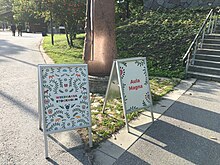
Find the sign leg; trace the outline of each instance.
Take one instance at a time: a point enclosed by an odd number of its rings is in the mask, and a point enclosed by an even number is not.
[[[153,110],[153,106],[151,104],[150,110],[151,112],[152,122],[154,122],[154,117]]]
[[[90,127],[88,127],[89,141],[89,147],[92,147],[93,146],[92,141],[92,128]]]
[[[42,121],[41,116],[40,114],[39,121],[39,129],[42,130],[41,123],[41,119]]]
[[[44,134],[45,148],[45,158],[48,159],[49,158],[48,155],[48,141],[47,136],[48,135]]]
[[[104,113],[107,101],[108,88],[107,90],[107,94],[106,94],[103,106],[102,113]]]
[[[129,134],[130,131],[129,126],[127,118],[127,114],[125,112],[125,119],[126,127]]]
[[[103,106],[102,113],[104,113],[108,98],[108,96],[110,88],[112,81],[114,70],[116,70],[115,65],[115,61],[113,61],[113,63],[110,75],[108,84],[107,88],[104,102]]]
[[[40,107],[38,111],[39,111],[39,129],[42,130],[42,115],[40,109]]]
[[[38,76],[38,107],[39,121],[39,129],[42,130],[42,126],[41,128],[42,124],[42,120],[41,107],[40,93],[40,86],[39,82],[40,80]]]

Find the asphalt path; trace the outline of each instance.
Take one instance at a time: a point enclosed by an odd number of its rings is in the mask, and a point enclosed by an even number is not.
[[[21,165],[28,164],[40,165],[49,164],[59,164],[63,165],[76,164],[90,164],[82,142],[78,134],[74,131],[56,134],[52,135],[52,139],[49,137],[49,160],[45,159],[43,133],[38,128],[39,119],[38,116],[38,94],[37,65],[46,63],[39,50],[40,43],[42,39],[41,34],[37,34],[23,33],[22,37],[17,36],[13,37],[10,32],[0,32],[0,165],[17,164]]]

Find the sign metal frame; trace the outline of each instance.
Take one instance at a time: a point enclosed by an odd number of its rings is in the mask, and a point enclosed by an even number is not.
[[[80,128],[88,128],[89,142],[89,146],[92,147],[92,128],[91,130],[92,123],[91,118],[90,99],[89,89],[88,74],[88,68],[87,64],[42,64],[38,65],[38,104],[39,122],[39,129],[43,131],[44,135],[45,149],[45,158],[48,158],[48,141],[47,136],[53,133],[63,132]],[[76,68],[78,67],[84,67],[86,71],[86,85],[88,102],[88,106],[87,110],[89,114],[89,124],[83,126],[79,126],[60,130],[47,131],[46,127],[46,123],[45,118],[46,118],[45,111],[45,106],[43,92],[43,86],[42,69],[49,68]],[[43,128],[42,130],[42,126],[43,124]]]
[[[121,99],[122,99],[123,109],[125,120],[126,126],[129,133],[129,127],[127,118],[127,114],[129,114],[129,113],[143,109],[144,109],[147,111],[149,109],[151,113],[152,122],[154,122],[153,105],[152,98],[150,90],[149,77],[148,73],[147,68],[146,58],[144,57],[136,57],[138,58],[134,58],[118,59],[113,61],[113,63],[109,80],[106,93],[104,102],[103,107],[103,113],[104,113],[107,102],[109,95],[111,89],[110,89],[112,84],[116,84],[113,81],[114,78],[113,78],[115,71],[117,74],[118,86],[120,91]],[[128,112],[127,109],[125,100],[125,96],[122,88],[122,83],[123,85],[122,79],[120,75],[120,63],[137,61],[140,60],[144,60],[144,62],[146,65],[146,70],[143,71],[146,71],[146,79],[148,83],[147,87],[149,90],[149,102],[150,102],[149,106],[145,106],[138,108],[137,108],[132,111]],[[138,96],[133,96],[136,97]]]

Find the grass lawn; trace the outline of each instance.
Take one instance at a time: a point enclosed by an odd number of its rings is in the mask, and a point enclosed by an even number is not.
[[[158,101],[163,96],[170,91],[178,84],[183,75],[182,58],[194,36],[197,32],[208,12],[208,10],[194,9],[196,10],[184,10],[171,10],[166,12],[158,11],[153,12],[151,11],[146,13],[139,18],[129,20],[117,25],[116,33],[117,38],[118,58],[138,57],[142,56],[147,58],[148,67],[152,97],[154,102]],[[91,96],[92,126],[93,140],[96,144],[110,136],[125,125],[121,102],[120,98],[111,100],[107,105],[107,113],[103,115],[102,110],[104,96],[93,94]],[[45,37],[43,47],[46,53],[53,59],[55,63],[61,64],[62,63],[83,63],[82,57],[84,38],[84,34],[79,34],[74,42],[74,48],[69,48],[64,35],[57,34],[55,36],[55,45],[51,46],[50,36]],[[86,142],[88,140],[87,131],[84,129],[78,130]],[[128,120],[132,120],[139,115],[135,112],[128,115]],[[167,78],[159,78],[158,76],[163,77]]]
[[[44,38],[44,40],[43,47],[46,53],[47,54],[52,58],[55,63],[60,64],[67,64],[73,63],[71,64],[78,63],[83,63],[82,57],[84,40],[84,34],[78,34],[76,40],[74,40],[74,48],[70,48],[67,44],[67,42],[64,34],[58,34],[54,35],[54,45],[51,45],[51,36],[49,35]]]

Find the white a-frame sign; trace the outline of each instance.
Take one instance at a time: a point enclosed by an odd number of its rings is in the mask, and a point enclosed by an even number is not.
[[[111,92],[112,85],[118,84],[119,87],[122,100],[123,107],[126,125],[129,133],[129,130],[127,118],[127,116],[126,115],[132,112],[142,109],[148,109],[151,111],[152,121],[154,121],[152,99],[150,89],[149,78],[147,68],[146,58],[142,57],[138,57],[140,58],[132,58],[116,60],[113,63],[111,72],[108,85],[104,103],[103,108],[103,112],[104,112],[108,97]]]
[[[87,64],[62,64],[60,65],[52,64],[50,65],[39,65],[38,69],[39,103],[39,125],[41,129],[42,122],[43,120],[43,128],[45,144],[45,157],[48,158],[48,148],[47,135],[58,132],[62,132],[79,128],[84,128],[88,127],[89,133],[89,144],[91,148],[92,146],[91,121],[90,101],[88,77],[88,69]]]

